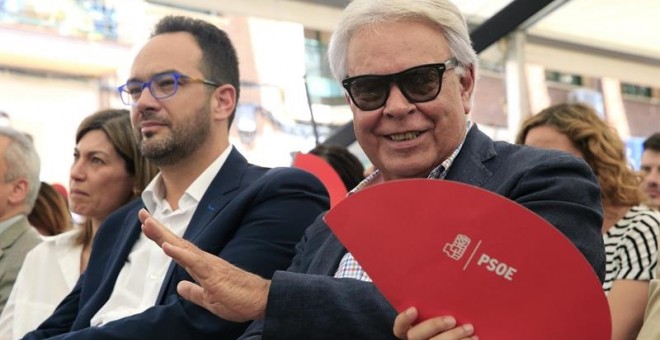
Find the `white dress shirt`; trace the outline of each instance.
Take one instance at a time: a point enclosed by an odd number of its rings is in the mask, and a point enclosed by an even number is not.
[[[144,234],[140,234],[139,239],[134,245],[117,279],[110,297],[103,307],[99,310],[91,320],[91,326],[101,326],[109,322],[142,312],[155,305],[161,287],[171,261],[158,245],[147,238]],[[179,208],[174,211],[166,200],[161,175],[157,175],[142,193],[142,198],[145,206],[152,216],[180,237],[184,234],[200,200],[228,157],[232,148],[231,144],[188,188],[178,202]]]

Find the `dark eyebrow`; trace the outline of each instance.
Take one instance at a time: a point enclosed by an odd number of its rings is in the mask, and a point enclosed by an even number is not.
[[[183,74],[177,70],[173,69],[168,69],[170,70],[165,70],[157,73],[151,74],[148,79],[151,79],[158,76],[165,74],[174,73],[178,73]],[[131,77],[125,82],[144,82],[142,79],[135,77]]]

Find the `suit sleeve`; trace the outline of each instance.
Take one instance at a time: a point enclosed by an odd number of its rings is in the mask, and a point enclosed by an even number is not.
[[[272,170],[259,181],[258,190],[247,205],[233,206],[239,200],[233,200],[223,209],[242,209],[241,213],[231,214],[230,220],[223,220],[223,224],[237,224],[238,228],[207,228],[195,242],[201,249],[214,253],[231,263],[264,277],[270,278],[275,270],[284,269],[289,265],[294,254],[294,248],[306,229],[316,217],[328,208],[329,202],[325,188],[314,176],[295,169],[281,168]],[[173,278],[168,284],[164,303],[152,307],[138,314],[111,322],[101,327],[88,327],[81,330],[60,335],[52,339],[218,339],[235,339],[243,333],[249,323],[234,323],[219,318],[203,308],[181,298],[176,292],[176,285],[180,280],[193,280],[181,267],[175,266]],[[216,240],[229,240],[219,244]],[[220,214],[216,218],[222,219],[224,215]]]
[[[603,239],[601,230],[603,219],[599,185],[591,169],[585,162],[567,154],[563,154],[553,157],[547,157],[524,172],[508,195],[506,196],[534,212],[552,224],[574,244],[591,265],[602,283],[605,276],[605,255]]]
[[[395,339],[392,329],[396,311],[378,291],[372,283],[346,278],[339,279],[317,272],[318,261],[326,261],[315,256],[316,251],[323,246],[324,240],[331,236],[331,232],[320,216],[315,223],[306,230],[304,237],[296,247],[296,255],[287,271],[276,271],[272,278],[265,318],[261,320],[254,321],[240,339],[244,340],[267,339]]]

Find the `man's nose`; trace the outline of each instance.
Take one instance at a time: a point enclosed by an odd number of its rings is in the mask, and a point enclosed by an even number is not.
[[[143,111],[144,109],[153,108],[153,107],[158,105],[159,103],[158,99],[155,98],[152,93],[149,87],[145,86],[142,90],[140,96],[137,101],[135,106],[138,110],[139,111]]]
[[[657,169],[654,169],[648,174],[646,179],[648,182],[655,183],[656,186],[660,186],[660,168],[655,168]]]
[[[415,111],[415,105],[408,100],[403,93],[399,87],[396,83],[392,83],[390,86],[388,99],[386,100],[384,110],[383,112],[385,115],[397,118],[401,118]]]

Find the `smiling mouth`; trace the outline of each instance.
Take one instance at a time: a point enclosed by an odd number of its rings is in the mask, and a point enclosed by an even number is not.
[[[393,134],[388,136],[389,139],[396,142],[412,140],[415,139],[421,135],[421,132],[405,132],[407,133]]]

